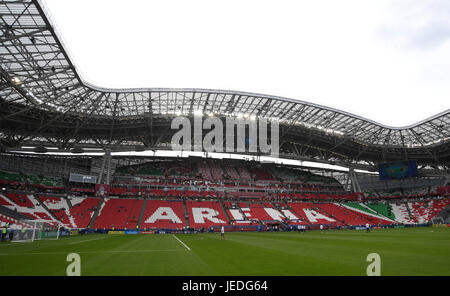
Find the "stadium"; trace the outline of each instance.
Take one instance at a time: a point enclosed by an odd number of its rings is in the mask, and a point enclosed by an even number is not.
[[[79,76],[42,2],[35,0],[19,1],[0,1],[0,187],[0,219],[2,230],[0,275],[66,275],[68,253],[78,253],[81,258],[81,275],[241,276],[271,275],[366,275],[368,253],[378,253],[382,260],[381,275],[449,275],[450,209],[450,109],[424,120],[401,128],[386,126],[366,118],[332,108],[294,99],[245,92],[204,89],[103,89],[90,84]],[[250,137],[244,136],[245,151],[231,151],[225,148],[227,134],[215,139],[216,152],[207,152],[196,146],[198,134],[194,130],[188,149],[174,152],[172,140],[178,130],[173,128],[173,120],[181,116],[188,119],[193,129],[197,119],[223,120],[233,118],[246,122],[245,134],[253,123],[263,120],[278,128],[278,154],[275,158]],[[239,144],[239,132],[231,138]],[[268,127],[271,137],[276,133]]]

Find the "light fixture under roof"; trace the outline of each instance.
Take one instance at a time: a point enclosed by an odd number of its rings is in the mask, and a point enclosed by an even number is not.
[[[13,84],[18,85],[22,83],[23,82],[19,79],[21,78],[15,77],[14,76],[11,80]]]

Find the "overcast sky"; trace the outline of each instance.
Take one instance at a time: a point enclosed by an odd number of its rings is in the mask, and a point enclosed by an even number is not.
[[[139,87],[206,88],[254,92],[303,100],[332,107],[366,117],[386,125],[403,126],[415,123],[450,108],[450,1],[413,1],[396,0],[352,1],[334,0],[330,1],[202,0],[71,0],[42,0],[46,5],[81,76],[88,82],[101,87],[122,88]]]

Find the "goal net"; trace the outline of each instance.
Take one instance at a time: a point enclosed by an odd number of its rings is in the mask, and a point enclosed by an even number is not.
[[[39,240],[48,239],[59,239],[60,233],[60,228],[61,224],[50,224],[42,221],[36,220],[20,220],[13,226],[8,230],[8,236],[12,237],[12,242],[31,242]]]

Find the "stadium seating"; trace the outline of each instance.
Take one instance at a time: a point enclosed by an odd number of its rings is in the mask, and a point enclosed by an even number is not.
[[[415,221],[414,217],[409,214],[407,206],[403,203],[394,203],[392,204],[391,205],[393,214],[395,215],[395,220],[400,223],[406,224],[415,223]]]
[[[243,213],[242,210],[237,203],[233,202],[222,201],[223,205],[225,209],[225,210],[233,223],[235,223],[242,224],[242,223],[246,224],[250,223],[250,222]],[[246,204],[245,207],[247,206]]]
[[[211,172],[208,165],[205,163],[199,163],[198,165],[198,169],[200,173],[203,178],[203,179],[208,180],[213,180],[212,177]]]
[[[11,172],[0,171],[0,182],[1,184],[16,183],[24,183],[24,181],[20,174],[19,173]]]
[[[292,225],[301,224],[342,226],[347,225],[354,226],[368,223],[372,225],[400,223],[427,223],[449,205],[449,198],[436,198],[425,200],[394,203],[383,201],[349,202],[350,198],[343,202],[328,202],[329,199],[337,200],[340,194],[308,193],[267,193],[263,191],[231,191],[225,196],[222,191],[202,190],[151,189],[149,193],[154,198],[161,198],[165,200],[147,200],[142,221],[141,228],[154,228],[179,229],[186,226],[186,221],[184,203],[186,203],[186,212],[190,227],[205,228],[212,226],[228,225],[231,221],[235,225],[256,224],[277,221]],[[99,198],[74,197],[68,198],[55,196],[41,195],[37,198],[33,195],[8,192],[0,195],[0,206],[5,207],[31,219],[53,223],[61,222],[67,228],[86,228],[91,222],[94,212],[99,211],[92,228],[135,229],[145,200],[134,198],[106,198],[101,204]],[[310,200],[304,201],[295,201],[295,197]],[[288,198],[284,201],[274,201],[282,197]],[[180,200],[186,197],[186,201]],[[294,201],[288,200],[292,197]]]
[[[215,163],[211,163],[210,165],[209,163],[209,168],[211,173],[212,179],[210,180],[223,180],[223,171],[219,164]]]
[[[120,199],[112,198],[110,199],[105,199],[93,226],[93,228],[110,228],[114,227],[116,229],[135,229],[136,227],[143,203],[143,200],[131,199]]]
[[[255,191],[257,192],[247,191],[232,191],[228,192],[228,194],[230,197],[241,198],[257,198],[259,199],[267,196],[268,195],[264,192],[263,192]]]
[[[237,173],[236,169],[232,166],[225,166],[225,171],[229,178],[233,180],[238,180],[240,179],[240,175]]]
[[[34,204],[33,203],[27,196],[23,194],[19,194],[7,193],[7,197],[17,205],[21,207],[34,208]]]
[[[251,180],[253,179],[247,169],[243,166],[238,166],[237,169],[238,173],[240,177],[240,179],[245,180]]]
[[[296,215],[306,221],[310,224],[335,224],[339,221],[330,217],[326,214],[321,211],[317,206],[311,203],[307,202],[299,203],[301,202],[292,202],[288,203],[289,207],[293,210]]]
[[[5,207],[17,212],[17,213],[27,217],[31,220],[40,220],[48,223],[52,223],[56,222],[54,218],[48,213],[32,195],[19,194],[11,193],[7,193],[6,196],[1,196]]]
[[[48,209],[65,227],[72,228],[77,228],[77,227],[74,222],[73,218],[70,214],[68,205],[64,198],[57,197],[39,196],[38,198],[41,200]]]
[[[147,200],[142,222],[140,228],[143,229],[151,228],[174,229],[178,229],[186,226],[184,214],[184,209],[183,202],[179,201],[155,200]]]
[[[24,174],[25,177],[28,182],[32,185],[40,187],[55,188],[63,188],[64,186],[62,182],[62,179],[58,178],[51,177],[45,176],[40,176]]]
[[[23,227],[28,228],[32,228],[33,226],[32,224],[21,221],[3,214],[0,214],[0,225],[4,225],[9,224],[9,228],[11,229],[18,230],[22,228]]]
[[[394,220],[390,220],[389,218],[385,216],[380,214],[374,210],[363,203],[349,202],[345,203],[342,203],[342,206],[353,211],[358,215],[367,220],[369,224],[391,224],[396,222]]]
[[[126,195],[128,192],[128,188],[126,187],[112,187],[110,191],[110,194],[114,196],[116,195],[120,196],[118,195]]]
[[[149,191],[149,195],[153,197],[164,197],[168,195],[163,191],[165,190],[159,189],[152,189]]]
[[[137,171],[135,171],[136,175],[147,176],[162,176],[164,175],[164,171],[163,168],[149,164],[142,166],[137,168]]]
[[[72,207],[69,211],[71,216],[73,217],[73,223],[76,228],[87,228],[90,222],[94,212],[99,202],[100,198],[86,198],[74,197],[70,199]]]
[[[270,208],[270,209],[274,210],[272,206],[267,207],[267,206],[263,204],[253,203],[255,204],[250,204],[249,207],[245,207],[241,208],[244,214],[249,220],[264,221],[271,221],[276,220],[278,220],[273,218],[275,217],[270,216],[266,210],[266,208]],[[278,219],[280,221],[284,219]]]
[[[12,206],[11,202],[8,202],[4,197],[0,195],[0,205],[7,206]]]
[[[417,223],[426,223],[430,221],[434,217],[442,211],[445,207],[449,205],[449,199],[442,200],[438,200],[418,202],[407,203]]]
[[[367,203],[367,206],[380,214],[391,219],[391,220],[395,220],[395,216],[392,211],[392,206],[389,204],[387,203],[378,202],[374,203]]]
[[[351,210],[347,207],[343,206],[339,204],[319,204],[318,206],[331,215],[332,218],[334,218],[343,224],[352,226],[353,225],[364,225],[367,223],[374,225],[380,224],[381,225],[392,224],[393,221],[389,220],[375,212],[371,213],[367,212],[362,212]]]
[[[274,180],[274,178],[270,172],[264,170],[259,168],[256,168],[252,170],[252,172],[257,180]]]
[[[218,202],[206,201],[186,201],[187,208],[190,226],[194,228],[208,228],[212,226],[217,226],[229,224],[228,223],[226,216]]]

